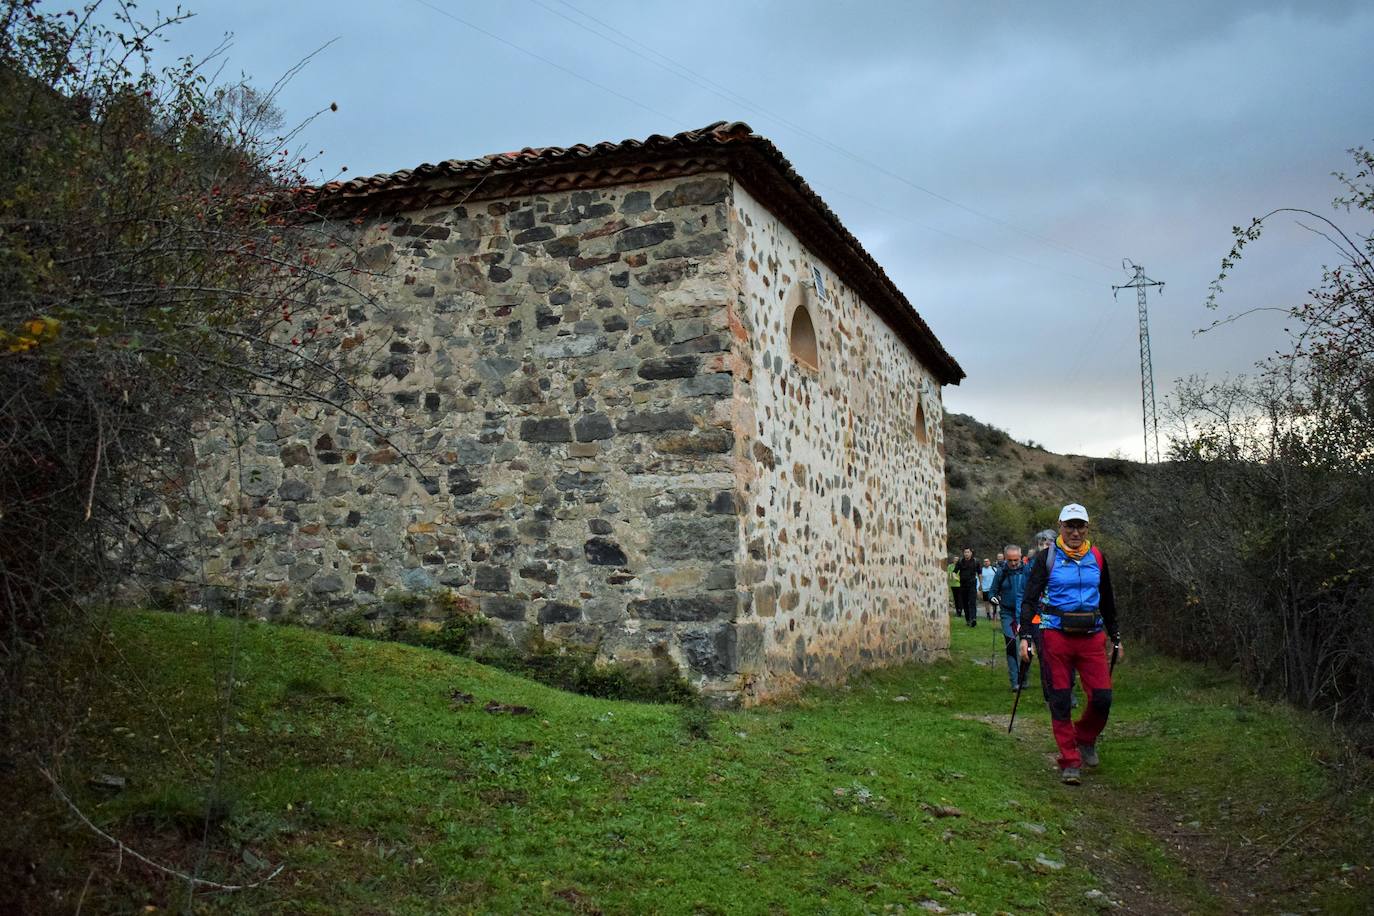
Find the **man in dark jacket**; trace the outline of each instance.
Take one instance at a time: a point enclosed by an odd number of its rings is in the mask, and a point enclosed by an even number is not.
[[[976,592],[980,565],[974,557],[972,548],[965,547],[956,567],[959,578],[959,607],[963,612],[968,626],[973,627],[977,626],[977,607]]]
[[[1026,664],[1032,641],[1039,650],[1042,685],[1051,714],[1053,734],[1060,751],[1058,759],[1062,782],[1075,786],[1081,782],[1080,766],[1094,767],[1099,764],[1096,742],[1108,719],[1112,700],[1111,674],[1107,659],[1108,639],[1114,658],[1123,657],[1114,597],[1106,557],[1087,539],[1088,515],[1083,506],[1070,503],[1059,513],[1060,533],[1053,546],[1037,555],[1020,607],[1019,659]],[[1072,675],[1076,670],[1088,700],[1078,721],[1072,721]]]

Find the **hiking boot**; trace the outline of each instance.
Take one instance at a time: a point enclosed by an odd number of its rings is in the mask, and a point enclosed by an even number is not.
[[[1080,744],[1078,747],[1082,760],[1083,765],[1090,768],[1098,767],[1100,762],[1099,756],[1094,745]]]
[[[1081,776],[1079,768],[1075,767],[1066,767],[1061,770],[1061,781],[1067,785],[1081,785]]]

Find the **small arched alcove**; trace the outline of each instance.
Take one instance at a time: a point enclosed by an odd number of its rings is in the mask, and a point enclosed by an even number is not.
[[[922,445],[927,444],[929,439],[927,429],[927,420],[924,408],[924,398],[918,396],[915,414],[914,431],[917,442]]]
[[[789,335],[790,352],[794,359],[803,366],[813,371],[817,371],[819,366],[817,336],[815,327],[806,298],[803,294],[799,299],[793,311],[790,324]]]

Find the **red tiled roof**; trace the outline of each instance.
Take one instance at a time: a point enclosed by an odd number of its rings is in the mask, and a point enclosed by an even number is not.
[[[895,284],[770,140],[754,133],[746,122],[721,122],[670,136],[656,134],[641,140],[526,149],[465,160],[454,159],[395,172],[330,183],[319,188],[319,207],[326,212],[390,212],[504,196],[615,185],[713,170],[726,171],[739,179],[796,233],[806,247],[829,266],[893,327],[943,384],[957,384],[965,374]]]

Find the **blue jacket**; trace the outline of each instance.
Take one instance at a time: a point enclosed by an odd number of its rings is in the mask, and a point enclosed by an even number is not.
[[[1019,615],[1020,603],[1029,580],[1030,565],[1023,561],[1017,569],[1013,569],[1006,563],[999,565],[987,594],[998,599],[1000,608],[1005,611]]]
[[[1100,616],[1100,625],[1115,642],[1119,637],[1115,600],[1106,559],[1098,549],[1090,550],[1080,561],[1073,561],[1057,544],[1052,548],[1055,558],[1053,571],[1049,572],[1047,561],[1051,551],[1044,551],[1037,556],[1022,597],[1020,615],[1023,632],[1034,632],[1036,628],[1061,629],[1059,613],[1070,611],[1096,611]],[[1039,621],[1033,620],[1036,613],[1041,617]]]

